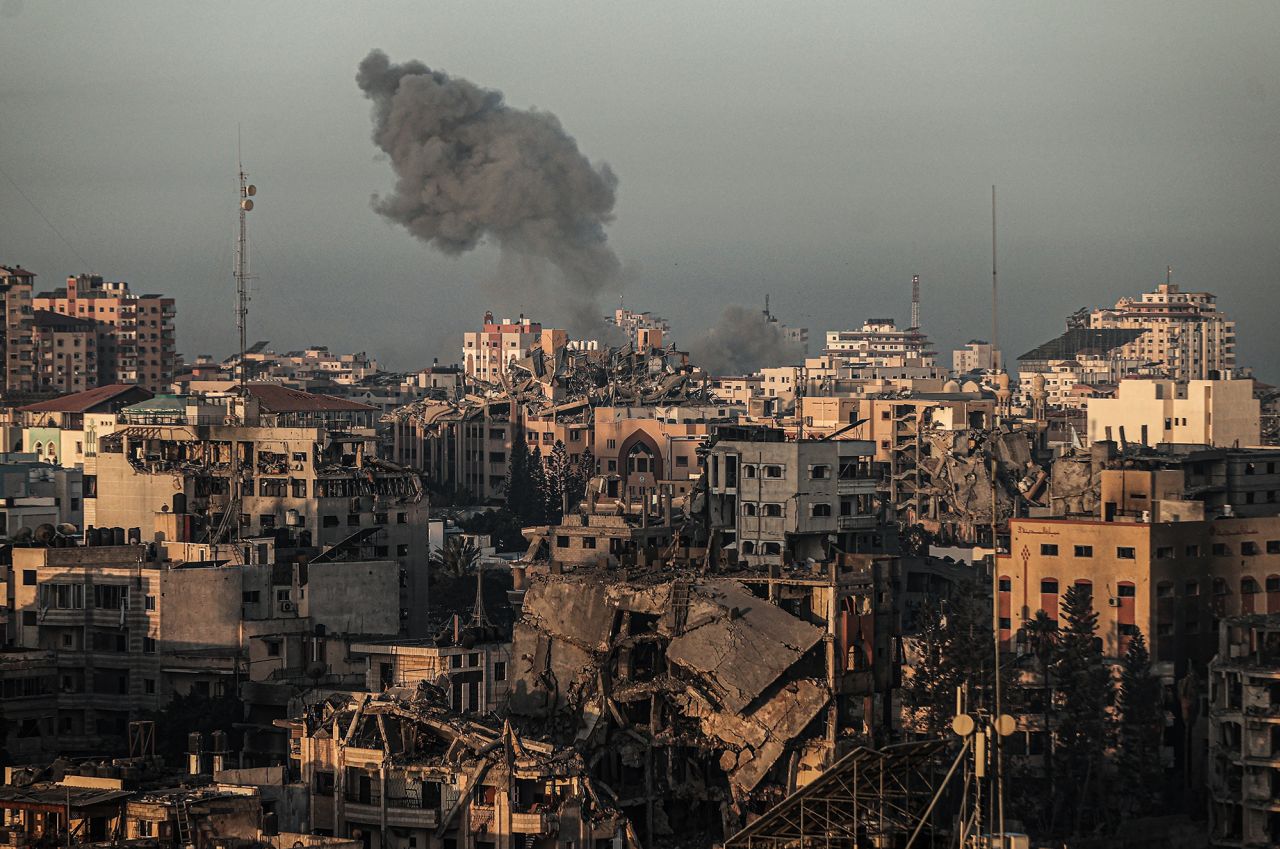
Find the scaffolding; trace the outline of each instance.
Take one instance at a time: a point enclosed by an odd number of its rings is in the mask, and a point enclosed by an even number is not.
[[[931,804],[945,782],[946,756],[950,744],[943,739],[895,744],[878,750],[862,746],[847,754],[809,784],[801,788],[726,841],[724,849],[801,849],[814,846],[823,849],[860,849],[864,847],[906,847],[912,836],[923,837],[932,836]],[[929,844],[917,841],[917,847]]]

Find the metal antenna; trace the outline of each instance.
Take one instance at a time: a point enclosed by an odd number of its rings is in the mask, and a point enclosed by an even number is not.
[[[911,324],[911,328],[920,328],[920,280],[919,275],[913,275],[912,282]]]
[[[478,557],[475,561],[476,579],[476,599],[471,624],[476,627],[483,628],[489,625],[483,602],[483,582],[482,578],[483,566],[481,561]]]
[[[996,211],[996,188],[993,184],[992,189],[992,317],[992,336],[991,343],[993,352],[998,350],[998,293],[997,270]]]
[[[237,379],[242,397],[244,396],[247,382],[247,321],[249,296],[247,283],[254,278],[249,268],[248,244],[246,226],[246,214],[254,208],[253,196],[256,195],[256,186],[247,182],[248,175],[243,166],[240,153],[240,131],[238,126],[237,131],[237,149],[239,192],[239,227],[236,251],[234,276],[237,286],[237,297],[236,312],[239,343],[239,359],[237,369]]]

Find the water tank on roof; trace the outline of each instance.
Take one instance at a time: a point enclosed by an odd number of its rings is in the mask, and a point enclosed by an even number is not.
[[[112,527],[112,544],[116,546],[123,546],[126,540],[125,535],[125,529],[121,527]]]
[[[183,492],[176,492],[172,498],[172,512],[176,515],[184,515],[187,511],[187,495]]]

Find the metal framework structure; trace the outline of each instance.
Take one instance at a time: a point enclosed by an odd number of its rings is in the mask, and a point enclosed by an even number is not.
[[[860,746],[839,760],[815,780],[792,794],[725,842],[724,849],[803,849],[814,846],[823,849],[857,849],[872,846],[905,846],[912,835],[927,836],[933,828],[928,821],[936,796],[946,782],[944,758],[949,746],[947,741],[933,740],[891,745],[880,750]]]

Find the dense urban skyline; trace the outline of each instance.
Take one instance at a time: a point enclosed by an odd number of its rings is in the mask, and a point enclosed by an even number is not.
[[[708,8],[467,7],[435,16],[415,6],[378,6],[352,21],[333,8],[229,6],[188,15],[162,5],[88,6],[8,1],[1,6],[0,46],[10,61],[0,95],[11,131],[0,144],[0,259],[36,270],[43,289],[86,269],[178,298],[178,349],[224,355],[234,347],[231,268],[236,125],[242,126],[245,164],[262,191],[251,223],[259,280],[249,332],[281,349],[315,343],[374,353],[394,367],[455,358],[456,326],[472,324],[485,308],[557,322],[537,298],[505,295],[481,284],[499,274],[496,252],[484,247],[460,259],[444,258],[379,220],[368,199],[390,187],[389,172],[370,140],[369,106],[354,83],[355,66],[373,46],[500,90],[513,106],[553,111],[593,163],[608,163],[620,179],[609,239],[623,262],[627,304],[672,316],[677,340],[695,336],[727,303],[760,304],[768,292],[781,319],[822,332],[883,314],[907,319],[910,276],[922,275],[924,326],[944,350],[989,331],[989,186],[999,184],[1003,347],[1013,357],[1061,331],[1060,315],[1149,289],[1170,263],[1184,288],[1213,291],[1239,324],[1240,362],[1271,378],[1280,342],[1262,326],[1277,260],[1273,235],[1280,205],[1272,192],[1276,130],[1269,38],[1280,18],[1273,5],[1237,6],[1229,17],[1191,4],[1021,8],[951,7],[944,15],[826,6],[784,11],[765,6],[732,18]],[[23,193],[66,238],[55,236]]]

